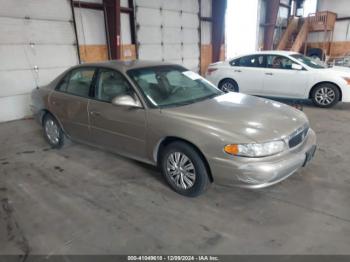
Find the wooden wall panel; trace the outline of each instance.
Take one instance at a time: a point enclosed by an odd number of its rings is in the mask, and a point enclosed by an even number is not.
[[[91,62],[97,62],[104,61],[108,60],[108,50],[107,45],[80,45],[79,48],[80,55],[81,57],[81,61],[86,63]],[[136,50],[135,45],[127,44],[129,45],[122,45],[121,48],[121,60],[132,60],[136,59]]]
[[[206,45],[201,45],[201,58],[200,73],[201,75],[205,75],[206,72],[209,64],[213,63],[212,60],[212,45],[210,44],[204,44]],[[224,61],[225,59],[225,45],[223,44],[220,49],[220,61]]]
[[[207,44],[205,45],[201,45],[201,60],[200,71],[201,75],[204,75],[206,72],[209,64],[212,63],[212,46],[211,44]]]
[[[81,61],[86,63],[89,62],[95,62],[104,61],[108,60],[108,50],[107,45],[80,45],[79,48],[80,55],[81,59]]]
[[[220,61],[225,61],[225,44],[222,44],[220,50]]]
[[[350,41],[336,41],[338,42],[333,42],[331,43],[330,54],[331,57],[335,57],[342,56],[348,53],[350,53]],[[323,48],[323,43],[319,42],[311,42],[313,43],[308,43],[308,48]]]
[[[121,60],[135,60],[136,58],[136,50],[135,45],[130,44],[126,44],[121,46]]]

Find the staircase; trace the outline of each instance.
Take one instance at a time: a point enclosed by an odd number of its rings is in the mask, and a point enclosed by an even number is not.
[[[309,31],[309,26],[308,19],[296,18],[292,17],[289,21],[288,25],[277,47],[277,50],[285,50],[299,52],[303,46],[304,43],[307,39]]]
[[[307,39],[309,32],[309,24],[307,19],[305,19],[298,34],[290,50],[296,52],[300,52],[300,51]]]
[[[328,41],[332,41],[334,26],[337,14],[327,11],[311,14],[306,18],[291,17],[289,20],[288,25],[276,49],[279,50],[285,50],[297,52],[301,52],[302,47],[306,52],[307,40],[309,32],[325,32],[325,38],[324,42]],[[329,31],[332,35],[328,36],[327,35]]]

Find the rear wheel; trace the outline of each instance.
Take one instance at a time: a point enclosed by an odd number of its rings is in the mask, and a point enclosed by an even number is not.
[[[312,92],[311,97],[313,102],[316,106],[326,108],[331,107],[338,103],[340,98],[340,93],[338,88],[334,84],[328,83],[323,83],[325,84],[321,84],[314,88]]]
[[[219,85],[219,89],[226,93],[231,92],[238,92],[239,90],[237,82],[232,79],[225,79],[221,81]]]
[[[170,144],[163,150],[160,164],[162,172],[166,180],[173,190],[180,194],[190,197],[196,197],[205,191],[210,183],[207,169],[203,160],[197,151],[191,146],[183,142],[174,142]]]
[[[64,144],[64,135],[63,131],[58,122],[51,114],[47,113],[44,117],[43,122],[43,129],[44,137],[49,144],[50,144],[52,148],[61,148]]]

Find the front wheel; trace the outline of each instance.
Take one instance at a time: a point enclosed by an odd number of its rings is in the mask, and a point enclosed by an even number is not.
[[[340,93],[338,88],[334,84],[328,83],[324,83],[326,84],[321,84],[316,87],[313,91],[311,95],[312,100],[313,102],[316,106],[326,108],[331,107],[338,103],[340,98]]]
[[[166,147],[162,153],[161,161],[160,164],[161,170],[166,180],[173,190],[180,194],[190,197],[196,197],[205,191],[210,183],[207,169],[203,160],[197,151],[191,146],[183,142],[173,142]]]
[[[219,87],[220,90],[226,93],[231,92],[238,92],[239,90],[237,82],[232,79],[225,79],[220,82]]]

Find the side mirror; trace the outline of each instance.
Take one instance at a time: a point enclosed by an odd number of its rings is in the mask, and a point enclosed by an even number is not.
[[[139,100],[135,100],[132,96],[128,95],[119,95],[121,96],[117,96],[112,99],[112,104],[116,106],[122,106],[138,108],[142,108],[142,106]]]
[[[295,63],[292,64],[292,69],[295,70],[301,70],[304,68],[300,65]]]

